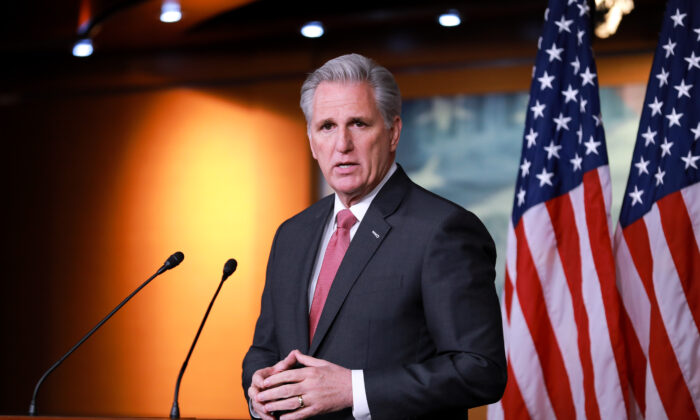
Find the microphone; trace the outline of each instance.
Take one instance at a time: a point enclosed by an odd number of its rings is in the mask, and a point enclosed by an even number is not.
[[[81,345],[98,329],[109,319],[127,302],[137,293],[153,279],[164,272],[175,267],[181,263],[184,258],[184,254],[178,251],[171,255],[159,269],[157,272],[150,277],[120,303],[94,327],[76,344],[44,373],[37,383],[35,387],[28,411],[29,416],[36,416],[36,400],[39,388],[47,377],[52,372],[71,354]]]
[[[222,278],[214,295],[207,309],[191,346],[185,360],[182,365],[176,383],[174,395],[174,399],[172,404],[170,416],[171,419],[180,419],[179,405],[178,402],[180,384],[191,355],[200,335],[215,300],[219,293],[224,282],[237,268],[237,263],[235,259],[229,259],[224,265]]]
[[[157,272],[154,277],[159,275],[166,271],[175,267],[179,265],[184,259],[184,254],[179,251],[173,254],[167,259],[163,265]]]

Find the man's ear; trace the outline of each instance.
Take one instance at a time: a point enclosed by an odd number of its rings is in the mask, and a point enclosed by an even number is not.
[[[399,142],[402,126],[402,121],[400,116],[395,116],[392,125],[390,129],[390,148],[391,152],[395,152]]]

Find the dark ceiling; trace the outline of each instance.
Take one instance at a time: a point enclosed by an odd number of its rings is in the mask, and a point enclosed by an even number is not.
[[[244,49],[306,47],[313,43],[384,43],[387,48],[409,48],[414,44],[439,42],[451,39],[481,40],[486,42],[537,39],[547,1],[541,0],[473,0],[459,1],[437,0],[406,0],[402,1],[368,0],[314,2],[267,0],[182,0],[183,20],[171,25],[157,21],[161,0],[34,0],[3,2],[0,10],[5,20],[0,28],[0,49],[3,53],[34,54],[68,53],[77,35],[81,8],[90,16],[91,30],[98,53],[156,51],[192,48],[224,48]],[[633,12],[625,17],[615,38],[622,40],[656,40],[664,5],[662,0],[636,0]],[[321,20],[327,29],[326,37],[315,40],[305,40],[299,33],[300,25],[311,20]],[[450,9],[457,9],[463,17],[463,24],[456,28],[441,28],[436,22],[438,14]]]
[[[323,57],[339,52],[369,51],[389,56],[440,56],[434,62],[449,65],[464,63],[471,51],[498,51],[490,59],[534,58],[535,46],[542,24],[546,0],[468,0],[460,1],[432,0],[320,2],[257,0],[182,0],[183,20],[168,25],[158,20],[161,0],[35,0],[30,1],[4,1],[0,8],[4,21],[0,29],[0,51],[8,64],[0,68],[0,90],[33,83],[39,75],[44,79],[71,72],[91,72],[153,57],[168,57],[166,66],[197,66],[214,56],[235,56],[240,67],[251,66],[250,72],[269,73],[275,65],[257,64],[250,57],[280,57],[279,68],[290,66],[285,62],[294,53]],[[664,10],[663,0],[635,0],[635,9],[623,19],[617,34],[605,40],[593,40],[596,53],[622,53],[654,50]],[[93,56],[83,59],[71,57],[72,44],[77,39],[80,13],[90,18],[86,27],[96,47]],[[298,33],[302,24],[312,20],[323,21],[327,34],[318,39],[305,39]],[[443,28],[436,23],[437,15],[449,9],[457,9],[464,22],[457,28]],[[460,51],[459,58],[455,54],[448,51]],[[600,20],[600,12],[593,17]]]

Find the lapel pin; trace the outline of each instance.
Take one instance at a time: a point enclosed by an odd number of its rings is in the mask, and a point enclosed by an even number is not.
[[[380,237],[380,235],[373,230],[372,229],[372,233],[375,237],[375,238],[379,239]]]

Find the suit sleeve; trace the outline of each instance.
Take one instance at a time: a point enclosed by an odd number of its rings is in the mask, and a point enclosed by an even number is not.
[[[364,372],[368,403],[373,420],[414,416],[441,410],[473,407],[494,402],[501,398],[506,384],[506,367],[500,310],[494,284],[495,272],[495,247],[486,229],[476,216],[461,209],[455,211],[434,229],[425,250],[421,275],[421,289],[426,323],[436,350],[433,356],[419,363],[368,370]]]
[[[243,360],[242,379],[243,389],[247,400],[248,398],[247,391],[251,384],[253,374],[259,369],[271,366],[281,360],[275,336],[274,315],[274,309],[271,296],[272,282],[274,281],[275,251],[278,236],[282,227],[280,227],[275,236],[268,261],[266,276],[266,281],[261,300],[261,308],[259,317],[256,324],[252,345]]]

